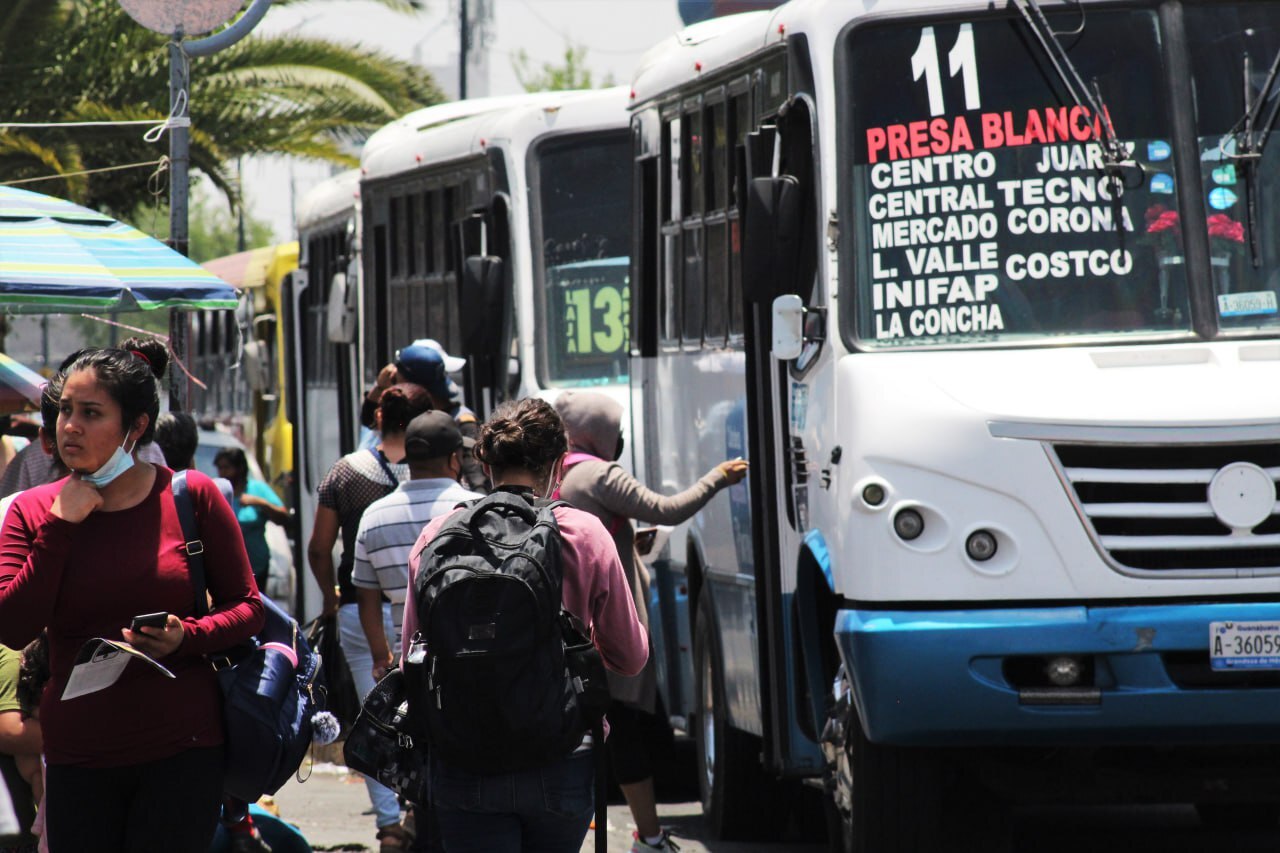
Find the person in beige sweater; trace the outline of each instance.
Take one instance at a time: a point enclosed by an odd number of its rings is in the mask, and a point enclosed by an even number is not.
[[[636,551],[634,519],[649,524],[676,525],[692,517],[721,490],[744,480],[749,464],[743,459],[725,460],[681,493],[668,496],[649,490],[614,461],[622,454],[622,405],[604,394],[586,391],[565,391],[556,398],[555,407],[564,422],[569,448],[558,496],[576,507],[598,516],[612,535],[629,582],[638,617],[648,631],[649,572]],[[607,715],[611,727],[607,745],[614,773],[628,803],[637,827],[633,853],[670,850],[666,833],[659,824],[654,794],[652,757],[671,735],[657,692],[655,662],[650,658],[641,674],[630,678],[609,673],[612,704]]]

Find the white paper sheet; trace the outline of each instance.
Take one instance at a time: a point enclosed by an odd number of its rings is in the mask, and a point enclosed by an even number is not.
[[[171,678],[176,677],[167,668],[126,642],[96,638],[86,642],[81,648],[61,698],[67,700],[105,689],[115,683],[131,660],[141,660],[153,667],[164,676]]]

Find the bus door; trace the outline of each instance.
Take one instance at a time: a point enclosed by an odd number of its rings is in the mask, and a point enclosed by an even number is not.
[[[284,423],[273,423],[273,429],[286,429],[292,463],[288,483],[288,504],[295,509],[299,525],[294,543],[295,593],[294,612],[304,614],[316,611],[308,609],[308,585],[306,580],[311,574],[303,569],[308,565],[305,552],[315,508],[315,493],[307,488],[306,466],[307,462],[300,423],[302,416],[302,372],[299,348],[302,342],[300,315],[302,295],[307,286],[307,271],[299,268],[288,273],[281,282],[277,309],[280,313],[278,321],[283,331],[277,338],[282,346],[277,353],[281,368],[280,375],[284,383],[280,391],[284,396]],[[309,598],[318,603],[318,589]]]
[[[465,372],[465,392],[467,402],[481,420],[499,403],[511,395],[510,376],[511,343],[514,329],[514,303],[508,197],[501,193],[492,198],[490,207],[474,210],[457,225],[462,267],[459,273],[458,309],[461,350],[467,361]]]
[[[822,310],[814,303],[818,253],[816,218],[817,204],[811,112],[805,99],[791,98],[747,136],[745,148],[745,187],[739,187],[747,201],[743,245],[744,293],[749,311],[746,324],[748,440],[751,464],[750,491],[756,571],[757,628],[766,767],[782,775],[809,775],[822,769],[818,737],[824,708],[818,680],[807,677],[804,647],[812,642],[821,645],[820,626],[795,618],[796,564],[809,526],[810,462],[804,439],[810,387],[802,381],[803,368],[813,364],[821,344]],[[798,293],[810,338],[804,354],[794,362],[781,362],[772,355],[772,318],[774,297]],[[768,97],[758,90],[757,103]]]

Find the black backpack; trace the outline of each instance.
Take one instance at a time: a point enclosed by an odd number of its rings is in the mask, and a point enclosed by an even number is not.
[[[465,506],[422,548],[413,590],[420,627],[404,654],[411,720],[426,737],[432,752],[447,762],[475,773],[495,774],[539,767],[570,754],[600,721],[609,701],[603,662],[575,619],[562,608],[561,538],[553,509],[565,503],[534,501],[519,494],[499,491]]]

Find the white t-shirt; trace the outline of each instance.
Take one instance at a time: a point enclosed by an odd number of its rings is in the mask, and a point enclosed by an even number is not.
[[[483,497],[446,477],[404,481],[392,492],[369,505],[362,516],[357,534],[352,582],[357,587],[381,590],[391,602],[395,636],[387,638],[395,654],[399,656],[404,608],[408,593],[408,559],[411,549],[425,525],[433,518],[451,512],[459,503]]]

